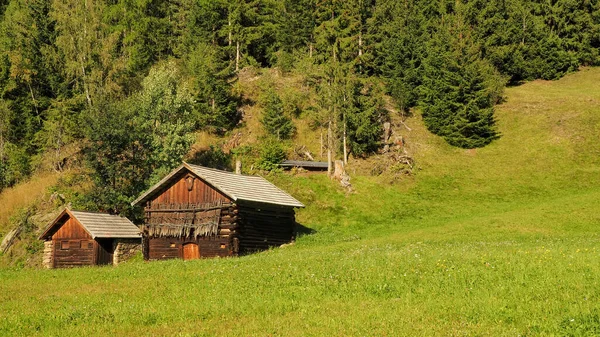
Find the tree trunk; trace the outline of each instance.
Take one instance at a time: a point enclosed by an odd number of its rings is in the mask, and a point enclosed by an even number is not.
[[[344,121],[343,140],[343,148],[344,154],[343,152],[344,160],[344,164],[347,164],[348,157],[347,144],[346,124],[346,123],[345,119],[344,117]]]
[[[228,46],[231,46],[232,44],[232,25],[230,15],[228,18],[228,28],[229,26],[228,33]]]
[[[240,53],[240,42],[238,41],[236,41],[236,54],[235,71],[237,72],[239,71]]]
[[[332,163],[332,138],[331,121],[329,121],[328,126],[328,144],[327,148],[328,162],[328,176],[331,177],[333,172]]]
[[[363,55],[362,44],[362,32],[359,33],[358,46],[359,46],[358,55],[359,57]]]
[[[320,158],[324,157],[323,156],[323,148],[324,147],[323,140],[323,130],[321,126],[320,129]],[[1,155],[0,158],[2,158]]]
[[[344,107],[342,115],[343,123],[343,162],[346,166],[348,158],[347,143],[347,130],[346,111]],[[344,95],[344,105],[346,105],[346,103],[347,99],[345,93]]]
[[[39,118],[40,118],[38,109],[37,102],[35,98],[34,93],[32,89],[31,85],[28,81],[27,83],[28,87],[29,88],[32,100],[36,113],[36,117]]]

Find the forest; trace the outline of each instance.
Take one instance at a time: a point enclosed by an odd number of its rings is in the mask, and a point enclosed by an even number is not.
[[[71,155],[79,157],[93,186],[80,202],[113,212],[127,212],[131,200],[159,177],[178,165],[194,143],[194,133],[200,130],[222,135],[232,131],[242,122],[239,108],[245,99],[236,88],[239,74],[246,68],[275,69],[282,74],[302,74],[305,83],[318,97],[305,111],[296,111],[273,89],[264,91],[262,126],[276,139],[295,138],[294,117],[306,114],[316,128],[322,128],[334,139],[338,153],[359,158],[378,152],[383,125],[390,112],[384,106],[390,97],[399,115],[420,114],[429,131],[459,148],[481,148],[501,136],[495,128],[494,106],[503,100],[503,88],[536,79],[554,80],[583,66],[600,65],[600,0],[433,0],[280,0],[107,0],[2,0],[0,10],[0,190],[22,181],[44,164],[60,172]]]

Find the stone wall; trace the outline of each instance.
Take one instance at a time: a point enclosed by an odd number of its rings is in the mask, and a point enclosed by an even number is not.
[[[44,243],[44,247],[42,264],[44,268],[53,268],[53,251],[54,245],[52,240],[46,240]]]
[[[116,265],[125,261],[130,258],[138,252],[141,252],[142,248],[141,243],[141,239],[114,239],[114,246],[113,264]]]

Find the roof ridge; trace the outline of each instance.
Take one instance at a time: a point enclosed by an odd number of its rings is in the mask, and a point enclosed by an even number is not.
[[[104,215],[120,217],[125,218],[123,215],[117,214],[112,214],[104,212],[98,211],[88,211],[74,210],[70,209],[71,212],[83,213],[92,214]]]
[[[215,172],[229,174],[238,176],[249,177],[255,177],[256,175],[243,174],[239,174],[231,171],[222,170],[214,168],[207,167],[195,164],[191,164],[186,162],[183,163],[189,166],[198,168],[206,170],[215,171]]]
[[[182,165],[172,171],[157,183],[147,190],[130,204],[137,205],[148,200],[161,188],[172,182],[171,180],[185,170],[189,172],[226,196],[233,201],[243,200],[260,202],[268,204],[280,205],[294,207],[304,207],[304,205],[290,194],[281,189],[261,175],[245,175],[223,170],[188,163],[184,161]]]

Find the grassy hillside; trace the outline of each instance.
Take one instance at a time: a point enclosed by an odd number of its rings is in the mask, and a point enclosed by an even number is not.
[[[554,82],[538,81],[507,89],[505,103],[498,107],[498,127],[503,137],[481,150],[456,149],[427,132],[417,116],[406,121],[411,130],[395,125],[417,163],[414,177],[398,177],[389,172],[374,177],[367,174],[383,157],[350,162],[353,190],[349,193],[322,175],[276,175],[269,177],[308,206],[298,212],[298,221],[314,232],[300,237],[294,245],[240,258],[190,261],[142,262],[137,260],[117,267],[62,270],[0,270],[0,335],[115,335],[245,336],[404,335],[600,335],[600,147],[596,144],[600,130],[600,69],[586,69]]]

